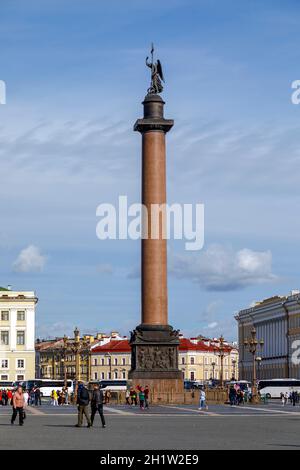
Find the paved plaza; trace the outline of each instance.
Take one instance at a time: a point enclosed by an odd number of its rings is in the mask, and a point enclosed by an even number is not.
[[[154,449],[264,449],[268,450],[277,449],[300,449],[300,407],[287,406],[283,408],[279,403],[271,403],[267,405],[232,407],[225,405],[211,406],[207,412],[202,412],[191,406],[154,406],[148,411],[141,411],[137,408],[113,405],[105,407],[107,429],[101,429],[99,415],[95,420],[95,426],[90,429],[84,427],[80,429],[74,427],[77,415],[75,406],[53,408],[47,404],[39,408],[28,408],[26,421],[24,427],[10,424],[11,407],[0,407],[0,449],[91,449],[96,450],[107,449],[111,450]]]

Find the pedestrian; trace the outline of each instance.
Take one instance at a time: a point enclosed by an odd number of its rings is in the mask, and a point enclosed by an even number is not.
[[[29,395],[28,390],[26,390],[23,392],[24,398],[24,402],[25,400],[26,405],[29,405]]]
[[[131,402],[132,406],[134,404],[136,406],[138,405],[137,400],[137,393],[135,389],[134,390],[133,388],[131,397],[132,403]]]
[[[126,405],[130,405],[131,404],[130,401],[130,392],[127,388],[125,394],[126,404]]]
[[[65,397],[64,395],[65,400],[64,398],[64,404],[67,405],[69,404],[69,398],[68,387],[65,387],[64,391]]]
[[[141,387],[139,391],[139,399],[140,409],[144,410],[144,406],[145,398],[144,389]]]
[[[19,426],[23,426],[25,415],[24,407],[25,408],[26,407],[26,403],[24,399],[23,389],[19,385],[16,391],[13,396],[13,413],[11,419],[11,424],[13,425],[15,420],[17,416],[18,413],[19,415]]]
[[[105,396],[105,403],[107,404],[111,403],[110,402],[111,393],[109,389],[107,391],[106,389]]]
[[[56,406],[58,406],[58,397],[57,392],[56,390],[52,390],[51,395],[51,405]]]
[[[148,385],[147,384],[144,391],[145,399],[145,409],[149,409],[149,402],[150,390]]]
[[[30,397],[30,404],[32,407],[35,403],[35,388],[32,388],[29,393]]]
[[[78,422],[75,427],[81,427],[83,423],[83,415],[84,415],[87,421],[87,427],[91,427],[91,421],[89,416],[88,407],[90,400],[89,392],[85,386],[82,382],[80,382],[78,388],[77,394],[78,416]]]
[[[7,395],[8,399],[8,403],[12,405],[12,401],[13,395],[11,390],[8,390]]]
[[[207,411],[208,407],[206,403],[206,394],[204,390],[202,390],[204,389],[200,390],[200,397],[199,410],[201,410],[201,411],[205,408]]]
[[[229,394],[229,398],[230,404],[231,406],[235,406],[236,405],[237,393],[235,388],[234,387],[230,387]]]
[[[292,391],[292,398],[291,396],[292,400],[292,405],[295,406],[296,406],[297,398],[297,393],[296,391]]]
[[[103,412],[103,400],[104,402],[103,392],[99,387],[99,385],[95,384],[94,387],[91,400],[91,426],[93,426],[94,419],[97,412],[98,410],[101,419],[102,427],[105,428],[106,426],[105,420]]]
[[[37,387],[35,390],[35,406],[41,406],[41,393],[39,388]]]

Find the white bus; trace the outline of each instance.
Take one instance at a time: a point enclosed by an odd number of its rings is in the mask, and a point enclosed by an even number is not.
[[[64,386],[64,380],[39,379],[34,379],[32,380],[25,381],[20,383],[24,389],[30,390],[34,387],[38,387],[40,389],[42,398],[43,397],[50,397],[53,390],[57,390],[62,391],[62,390]],[[67,385],[69,394],[73,392],[73,381],[68,379],[67,381]]]
[[[258,389],[261,395],[267,398],[280,398],[281,394],[289,393],[293,391],[300,393],[300,380],[296,379],[271,379],[269,380],[260,380],[258,383]]]

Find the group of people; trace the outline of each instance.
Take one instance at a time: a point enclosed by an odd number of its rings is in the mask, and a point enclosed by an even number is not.
[[[139,405],[141,410],[148,409],[149,409],[149,402],[150,390],[148,385],[144,388],[140,386],[137,386],[137,390],[134,388],[127,389],[126,392],[125,396],[126,400],[126,404],[130,406],[138,406],[139,403]]]
[[[75,427],[82,427],[83,423],[83,416],[85,416],[87,423],[87,427],[92,427],[94,422],[95,414],[99,413],[101,419],[102,427],[105,428],[106,426],[105,420],[103,412],[103,406],[105,399],[103,392],[97,384],[93,385],[93,390],[91,396],[84,383],[80,382],[78,386],[77,395],[78,417],[78,421]],[[91,415],[89,412],[89,404],[91,407]]]
[[[300,395],[297,391],[293,390],[292,391],[280,394],[280,398],[283,406],[285,406],[288,402],[288,401],[294,406],[296,406],[296,404],[299,404],[300,400]]]
[[[236,386],[231,386],[229,390],[229,401],[231,406],[238,406],[243,404],[247,401],[249,397],[248,397],[247,393],[239,388],[234,387]]]
[[[0,405],[5,406],[7,406],[11,401],[13,395],[11,390],[9,389],[1,389],[0,392]]]
[[[52,390],[50,398],[50,404],[53,406],[57,406],[68,405],[69,403],[69,392],[67,387],[63,387],[62,390]]]

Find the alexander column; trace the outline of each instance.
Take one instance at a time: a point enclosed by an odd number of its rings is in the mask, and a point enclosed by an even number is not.
[[[164,79],[160,60],[154,62],[153,57],[154,50],[152,45],[152,61],[146,60],[146,64],[151,70],[151,85],[143,102],[144,110],[144,117],[137,120],[134,126],[134,130],[140,132],[142,136],[142,203],[147,209],[147,215],[143,223],[143,234],[141,250],[141,292],[142,302],[141,323],[131,334],[132,359],[129,377],[136,384],[147,385],[158,392],[183,391],[183,374],[178,368],[178,358],[179,332],[171,327],[168,323],[167,274],[167,258],[166,223],[165,213],[163,206],[166,202],[166,150],[165,135],[172,127],[175,121],[164,118],[164,102],[159,94],[163,91],[162,83]],[[154,205],[159,205],[163,211],[157,220],[151,209]]]

